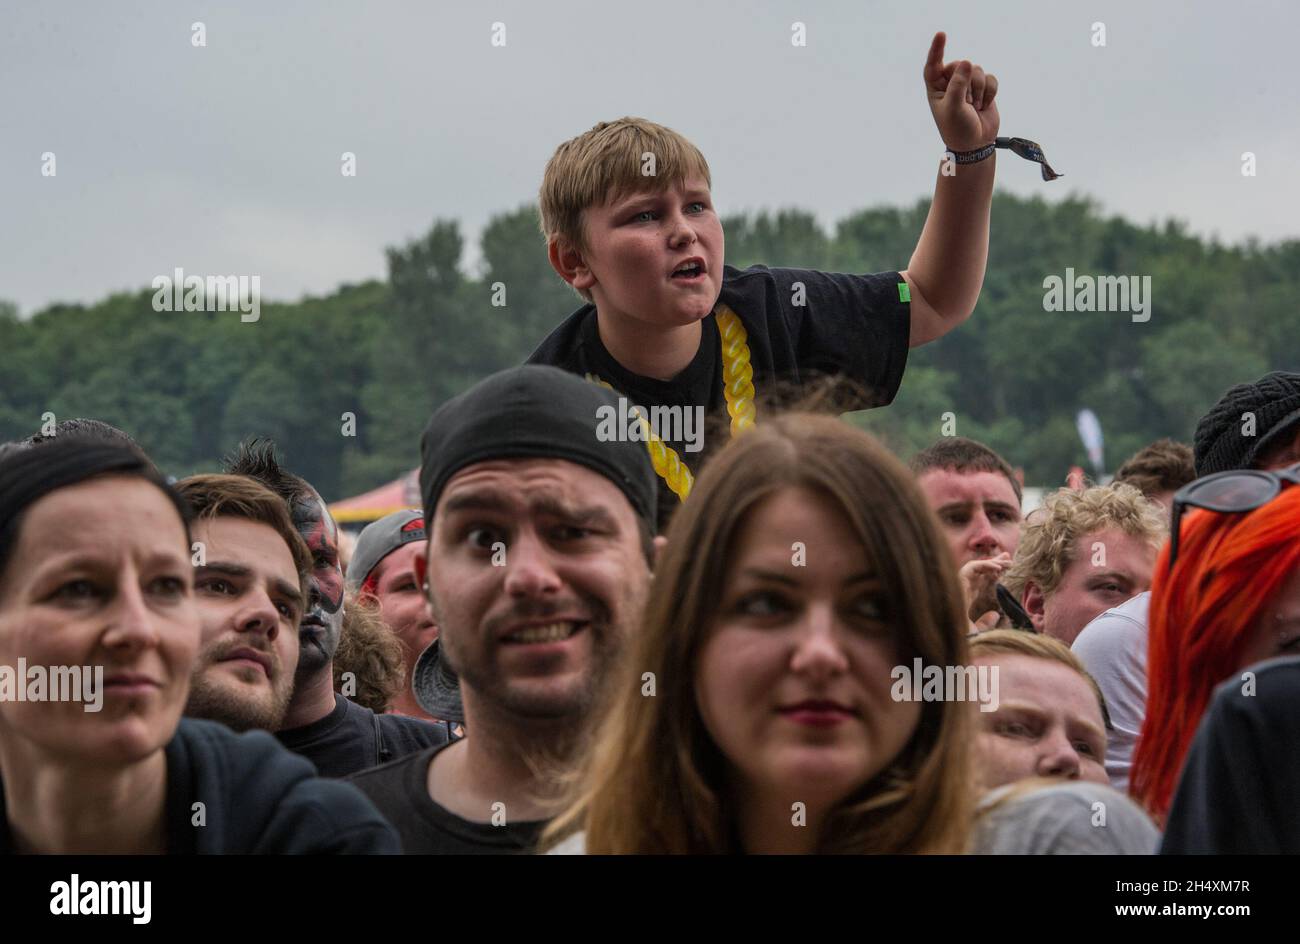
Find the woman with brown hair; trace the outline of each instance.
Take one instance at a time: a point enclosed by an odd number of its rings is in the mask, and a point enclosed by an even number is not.
[[[848,853],[962,852],[968,843],[973,802],[969,757],[972,706],[956,699],[913,701],[894,697],[899,668],[960,665],[967,659],[963,597],[944,541],[908,471],[869,436],[832,417],[790,413],[760,424],[724,448],[704,471],[674,517],[640,633],[573,791],[571,805],[552,824],[544,841],[597,853],[837,852]]]

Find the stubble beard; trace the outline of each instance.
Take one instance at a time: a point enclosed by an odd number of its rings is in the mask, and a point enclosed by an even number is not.
[[[207,678],[207,671],[216,663],[207,663],[193,675],[190,694],[184,712],[185,716],[217,721],[237,732],[253,730],[276,731],[283,721],[293,694],[293,684],[273,685],[269,694],[260,693],[255,697],[235,691],[220,682]]]
[[[454,627],[449,628],[444,612],[431,597],[435,620],[440,628],[439,637],[442,655],[459,677],[462,685],[472,690],[477,701],[496,715],[521,723],[553,723],[571,719],[575,732],[585,725],[605,690],[619,653],[620,634],[612,624],[608,606],[594,597],[579,597],[590,618],[582,631],[592,635],[590,661],[584,684],[563,694],[535,694],[521,690],[498,670],[494,656],[499,644],[489,642],[487,651],[478,659],[456,644],[464,635]],[[547,618],[555,609],[550,607],[551,613],[536,607],[525,613],[512,613],[512,618]],[[489,631],[482,634],[490,638],[495,634]]]

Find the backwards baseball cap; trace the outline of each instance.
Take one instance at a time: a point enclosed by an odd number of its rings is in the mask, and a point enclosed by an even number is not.
[[[614,392],[551,366],[525,365],[494,374],[440,407],[432,416],[421,439],[420,487],[426,526],[431,519],[445,484],[460,470],[475,463],[503,459],[556,458],[571,461],[599,473],[618,486],[639,516],[653,524],[656,519],[656,478],[645,443],[638,441],[602,441],[597,434],[603,409],[620,410],[620,399]]]
[[[359,534],[347,572],[347,583],[353,591],[362,585],[384,557],[408,543],[425,541],[426,536],[422,510],[408,509],[392,513],[369,524]]]
[[[571,461],[605,476],[622,491],[636,513],[653,526],[656,519],[657,481],[645,444],[638,441],[603,441],[596,435],[603,409],[621,410],[616,393],[550,366],[525,365],[492,375],[436,410],[421,439],[420,488],[426,529],[446,484],[459,470],[480,462],[503,459],[556,458]],[[419,705],[440,721],[464,722],[458,676],[446,660],[439,637],[419,655],[412,673],[412,690]]]
[[[1194,439],[1194,458],[1196,473],[1200,476],[1222,471],[1252,468],[1264,451],[1282,442],[1285,435],[1294,432],[1300,422],[1300,373],[1278,371],[1269,373],[1254,383],[1236,385],[1229,389],[1197,424]]]

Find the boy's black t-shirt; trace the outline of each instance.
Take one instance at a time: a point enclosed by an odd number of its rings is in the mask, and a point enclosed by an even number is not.
[[[732,309],[745,327],[761,424],[764,397],[779,380],[786,391],[797,391],[819,377],[843,377],[861,388],[858,394],[837,402],[844,411],[890,404],[899,388],[908,357],[911,303],[901,300],[899,272],[857,275],[755,265],[743,270],[725,265],[719,301]],[[580,375],[595,374],[639,408],[703,406],[706,416],[723,420],[703,441],[703,449],[687,451],[685,437],[662,436],[696,475],[704,459],[728,438],[722,374],[721,343],[715,313],[703,319],[700,347],[690,365],[671,381],[661,381],[630,373],[609,354],[599,337],[595,305],[586,304],[557,327],[528,358],[528,363],[550,364]],[[660,528],[680,501],[660,479]]]
[[[405,854],[521,854],[533,851],[545,821],[513,823],[508,820],[501,826],[464,820],[433,801],[428,792],[427,779],[429,766],[436,754],[448,745],[442,745],[400,759],[347,778],[347,782],[360,789],[398,833]]]
[[[276,736],[284,746],[312,761],[321,776],[341,778],[429,747],[448,743],[449,735],[447,725],[394,714],[377,714],[335,692],[336,707],[327,716],[309,725],[277,732]]]

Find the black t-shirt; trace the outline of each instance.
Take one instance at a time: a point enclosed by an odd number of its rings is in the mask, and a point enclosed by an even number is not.
[[[307,761],[285,749],[264,731],[237,734],[215,722],[182,717],[174,736],[165,748],[167,779],[164,819],[168,854],[318,854],[399,853],[397,836],[364,795],[347,784],[318,777]],[[13,852],[12,838],[4,811],[4,792],[0,782],[0,854]]]
[[[276,736],[284,746],[313,762],[321,776],[340,778],[415,752],[427,747],[443,745],[450,739],[446,725],[394,714],[377,714],[335,692],[336,708],[319,721],[297,728],[279,731]]]
[[[405,854],[518,854],[532,852],[546,821],[512,823],[508,819],[501,825],[468,821],[457,816],[432,800],[428,792],[427,779],[430,762],[446,744],[386,764],[349,778],[348,782],[364,792],[398,833]]]
[[[1300,854],[1300,657],[1269,660],[1246,669],[1254,675],[1253,692],[1242,691],[1247,684],[1239,673],[1218,688],[1187,755],[1169,813],[1160,854]]]
[[[909,348],[910,304],[901,300],[902,276],[897,272],[857,275],[755,265],[743,270],[725,265],[719,301],[736,313],[747,332],[755,390],[759,401],[758,423],[762,422],[763,400],[777,380],[794,392],[818,377],[837,376],[859,385],[860,394],[839,402],[844,411],[890,404],[902,380]],[[630,373],[609,354],[599,337],[595,305],[587,304],[570,316],[543,341],[527,362],[553,365],[580,375],[595,374],[639,408],[703,406],[706,416],[723,420],[703,441],[703,449],[688,451],[684,426],[656,430],[695,474],[704,459],[727,439],[720,336],[714,313],[703,319],[700,347],[689,366],[669,382]],[[660,481],[660,527],[680,500]]]

